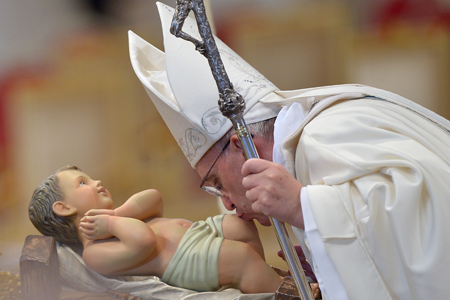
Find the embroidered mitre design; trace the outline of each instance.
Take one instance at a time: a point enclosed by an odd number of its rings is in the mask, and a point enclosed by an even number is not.
[[[131,62],[136,74],[143,84],[146,90],[189,162],[193,168],[201,158],[215,142],[219,140],[232,126],[231,122],[223,116],[218,107],[219,93],[208,63],[207,59],[195,50],[195,46],[191,43],[172,35],[169,31],[173,17],[174,9],[159,2],[157,4],[161,20],[164,40],[165,54],[130,31],[129,36]],[[279,89],[241,58],[232,50],[215,36],[215,40],[227,73],[236,91],[242,95],[246,102],[245,119],[248,111],[263,98],[269,95],[274,96],[274,91]],[[252,122],[260,121],[276,116],[278,110],[277,106],[263,109],[252,109]],[[196,38],[200,39],[196,21],[189,17],[184,22],[183,31]]]

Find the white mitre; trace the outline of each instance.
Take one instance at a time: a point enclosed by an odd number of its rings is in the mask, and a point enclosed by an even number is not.
[[[195,46],[191,43],[180,38],[173,36],[169,31],[174,13],[174,9],[164,4],[157,2],[163,30],[165,54],[129,30],[129,42],[131,62],[134,70],[191,165],[193,168],[214,143],[227,133],[232,126],[231,122],[220,112],[218,105],[219,95],[217,86],[206,58],[195,50]],[[261,103],[261,101],[283,99],[274,92],[279,89],[252,67],[215,36],[215,40],[228,75],[236,91],[242,95],[246,102],[246,109],[244,113],[244,120],[249,124],[275,117],[279,111],[279,106]],[[200,40],[196,21],[189,17],[184,22],[183,31]]]

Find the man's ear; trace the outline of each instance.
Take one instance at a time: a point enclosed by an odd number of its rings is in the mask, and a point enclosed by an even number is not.
[[[240,151],[245,155],[240,141],[237,135],[238,134],[233,134],[230,138],[230,142],[233,146],[235,149],[239,149],[239,151]],[[254,144],[257,151],[258,153],[259,151],[259,146],[258,142],[255,137],[257,136],[252,134],[252,139]]]
[[[240,149],[242,152],[242,146],[240,141],[238,137],[237,138],[237,134],[233,134],[230,138],[230,145],[232,145],[234,149],[235,148]]]
[[[56,201],[52,206],[53,212],[57,215],[62,217],[66,217],[71,216],[77,213],[77,209],[76,208],[65,203],[61,201]]]

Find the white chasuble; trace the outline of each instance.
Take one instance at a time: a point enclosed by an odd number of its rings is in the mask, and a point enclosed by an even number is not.
[[[450,164],[450,138],[448,121],[397,95],[373,88],[349,85],[321,88],[287,93],[283,95],[291,102],[297,102],[303,107],[302,120],[297,128],[284,136],[281,142],[275,143],[274,158],[284,165],[305,187],[302,191],[310,208],[310,215],[304,218],[307,238],[328,299],[395,299],[446,299],[450,293],[448,278],[450,267]],[[346,296],[333,288],[336,284],[322,270],[330,270],[322,265],[328,259],[345,290]],[[315,227],[326,256],[321,256],[318,246],[311,243],[317,238],[308,235],[308,228]],[[275,139],[283,130],[279,125],[275,130]]]

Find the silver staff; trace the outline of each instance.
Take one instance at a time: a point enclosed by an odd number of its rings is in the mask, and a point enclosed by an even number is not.
[[[243,148],[246,159],[255,158],[260,158],[248,130],[243,117],[243,113],[245,109],[245,102],[242,96],[234,90],[233,86],[226,72],[214,39],[207,17],[203,0],[177,0],[176,4],[176,8],[172,22],[170,32],[177,37],[184,39],[193,43],[198,51],[207,58],[219,92],[219,107],[223,115],[230,119]],[[314,299],[299,259],[291,242],[284,223],[270,217],[270,219],[292,276],[296,284],[297,289],[304,300],[310,299]],[[193,11],[197,22],[198,28],[202,41],[196,39],[182,31],[183,24],[190,11]]]

